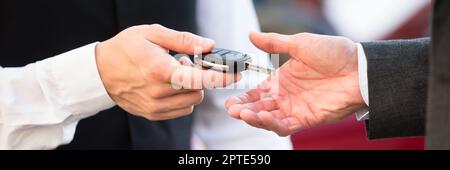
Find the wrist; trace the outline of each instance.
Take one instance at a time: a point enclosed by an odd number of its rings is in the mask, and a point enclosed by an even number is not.
[[[349,68],[350,72],[350,78],[353,84],[351,88],[353,94],[351,95],[354,100],[353,100],[351,108],[351,113],[354,113],[358,111],[367,107],[363,95],[363,90],[360,88],[365,85],[363,83],[362,85],[360,74],[360,62],[359,47],[359,43],[354,42],[350,40],[347,41],[351,42],[349,44],[348,52],[350,60]]]
[[[109,60],[112,56],[108,55],[110,54],[108,45],[104,42],[103,42],[96,44],[95,51],[95,57],[98,70],[100,78],[109,96],[115,101],[114,94],[114,84],[112,80],[115,79],[112,77],[114,73],[112,72],[115,71],[110,69],[115,67],[113,61]]]
[[[358,81],[360,93],[362,98],[364,102],[364,106],[369,106],[369,102],[368,85],[367,65],[367,61],[364,50],[361,44],[359,43],[357,43],[357,48],[358,68]]]

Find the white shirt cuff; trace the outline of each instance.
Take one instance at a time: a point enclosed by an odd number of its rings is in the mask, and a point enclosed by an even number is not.
[[[87,45],[59,55],[42,61],[37,63],[38,66],[44,63],[45,69],[51,69],[52,80],[58,80],[58,88],[60,96],[58,96],[61,101],[62,106],[66,106],[72,115],[77,115],[87,113],[94,113],[114,106],[115,104],[109,96],[101,80],[97,67],[95,53],[95,48],[98,43],[93,43],[88,45]],[[85,115],[82,117],[91,116],[89,115]]]
[[[360,91],[363,99],[366,105],[369,106],[369,102],[368,85],[367,66],[367,61],[366,56],[364,52],[364,50],[361,44],[359,43],[357,44],[358,62],[358,67],[359,85]],[[358,121],[363,120],[365,120],[369,118],[369,112],[367,107],[364,108],[356,112],[356,116]]]
[[[54,115],[54,123],[61,123],[63,128],[62,140],[61,144],[69,143],[73,138],[78,121],[82,119],[93,115],[103,110],[113,107],[115,104],[108,94],[101,80],[97,67],[95,53],[95,48],[98,43],[93,43],[42,61],[37,62],[37,75],[40,80],[47,80],[46,83],[40,83],[44,86],[47,85],[50,87],[48,88],[43,87],[43,89],[50,89],[55,91],[54,95],[47,96],[53,98],[49,100],[58,102],[57,106],[60,114]],[[46,125],[52,121],[47,119],[45,123]],[[47,84],[53,82],[54,84]]]
[[[95,43],[22,67],[18,67],[4,68],[0,69],[0,109],[0,149],[50,149],[71,141],[75,132],[77,123],[80,119],[91,116],[100,111],[114,106],[114,102],[110,98],[104,87],[99,75],[97,68],[95,53],[95,47],[97,43]]]

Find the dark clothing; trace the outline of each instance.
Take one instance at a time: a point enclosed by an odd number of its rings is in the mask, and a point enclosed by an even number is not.
[[[432,36],[431,40],[427,38],[411,40],[407,40],[385,41],[362,43],[367,59],[370,109],[369,120],[365,122],[369,138],[373,139],[378,138],[411,136],[426,135],[426,149],[450,149],[450,16],[450,1],[440,0],[436,0],[434,6],[432,30]]]
[[[22,66],[98,41],[103,41],[112,37],[125,28],[135,25],[158,23],[170,28],[183,31],[196,32],[195,10],[196,5],[194,0],[166,0],[162,1],[150,0],[44,0],[37,1],[20,0],[0,0],[0,63],[6,67]],[[79,121],[74,139],[70,144],[60,147],[60,149],[189,149],[191,129],[191,116],[165,121],[152,122],[139,117],[133,116],[118,107],[114,107],[89,118]]]

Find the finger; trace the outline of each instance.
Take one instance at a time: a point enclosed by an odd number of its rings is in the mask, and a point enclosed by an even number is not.
[[[228,110],[228,114],[232,117],[237,119],[241,119],[240,114],[240,113],[244,108],[244,104],[245,104],[258,101],[259,99],[260,101],[260,92],[258,88],[256,88],[247,92],[240,96],[236,97],[232,97],[226,100],[225,105],[226,109]]]
[[[236,104],[232,105],[228,107],[227,106],[227,111],[230,116],[237,119],[241,119],[240,115],[243,107],[242,106],[241,104]]]
[[[192,89],[174,88],[172,84],[166,83],[162,83],[157,85],[156,85],[150,89],[150,92],[149,92],[153,98],[159,99],[175,95],[180,94],[188,93],[191,92],[198,91],[200,90]]]
[[[279,109],[274,110],[270,111],[271,114],[274,118],[282,120],[287,120],[285,119],[290,118],[286,115],[284,115],[286,114]]]
[[[273,99],[263,99],[255,102],[242,104],[236,104],[231,106],[230,109],[232,112],[236,112],[241,111],[245,109],[251,110],[254,112],[268,111],[272,111],[279,108],[275,100]]]
[[[194,108],[195,107],[191,106],[189,107],[183,108],[175,110],[174,110],[167,112],[157,113],[153,113],[145,115],[142,116],[146,118],[146,119],[156,121],[173,119],[176,118],[189,115],[193,112]]]
[[[279,109],[271,111],[270,110],[271,115],[275,118],[282,121],[283,124],[287,127],[289,132],[294,132],[299,131],[305,128],[303,124],[295,117],[292,117],[287,115]]]
[[[201,68],[186,66],[180,66],[172,72],[169,78],[171,84],[174,85],[174,88],[197,89],[207,89],[221,87],[225,87],[236,82],[240,80],[242,76],[240,73],[224,73],[212,70],[202,70]]]
[[[238,105],[242,104],[242,101],[238,98],[240,97],[232,97],[228,98],[225,102],[225,107],[228,111],[233,105]]]
[[[245,93],[242,95],[236,97],[232,97],[226,100],[225,104],[226,108],[228,108],[233,105],[238,104],[243,104],[251,102],[254,102],[260,99],[261,93],[259,89],[257,88],[250,90]]]
[[[292,53],[296,46],[295,42],[294,42],[290,39],[288,35],[284,35],[275,33],[260,33],[252,32],[248,35],[252,43],[258,48],[269,53]]]
[[[143,68],[153,68],[154,63],[162,63],[167,62],[173,60],[172,56],[163,48],[153,43],[144,40],[142,41],[130,41],[129,44],[130,49],[128,50],[130,58],[134,63],[142,67]],[[153,59],[156,56],[157,60]]]
[[[256,114],[256,113],[250,110],[244,110],[242,111],[240,116],[242,120],[246,122],[248,124],[255,127],[260,128],[266,128],[262,126],[261,121],[257,115]]]
[[[286,125],[282,120],[277,118],[274,116],[273,116],[271,112],[263,111],[258,113],[258,116],[261,121],[262,126],[266,127],[266,128],[275,132],[276,133],[280,136],[286,136],[290,135],[291,132],[290,132],[288,127]]]
[[[245,104],[242,106],[244,109],[248,109],[251,110],[255,112],[266,111],[272,111],[276,109],[278,109],[278,104],[277,106],[276,100],[269,98],[264,98],[266,99],[262,99],[253,103],[249,103]]]
[[[151,25],[147,25],[145,31],[146,39],[165,48],[181,53],[184,53],[192,55],[195,51],[194,47],[198,47],[199,51],[197,52],[205,53],[211,51],[214,45],[214,41],[210,39],[201,37],[188,32],[181,32],[170,29],[157,24],[153,24]]]
[[[242,111],[245,110],[250,110],[254,112],[268,111],[272,111],[279,108],[275,100],[273,99],[263,99],[252,103],[238,104],[231,105],[228,109],[228,111],[229,115],[233,117],[238,119],[242,119],[240,116]]]
[[[299,131],[305,128],[305,126],[304,128],[300,122],[299,122],[297,118],[291,117],[289,117],[283,120],[284,121],[288,124],[287,126],[290,132],[291,131]]]
[[[271,89],[273,85],[272,84],[274,80],[273,81],[272,77],[267,77],[269,78],[259,84],[257,87],[257,90],[258,88],[261,92],[261,93],[265,92],[264,93],[270,92]],[[277,83],[276,81],[275,83]]]
[[[164,98],[158,100],[159,103],[157,107],[156,105],[158,111],[161,112],[167,112],[196,105],[200,104],[204,98],[204,94],[203,90],[198,90],[196,91],[188,92],[175,95]]]
[[[189,57],[184,56],[180,58],[179,61],[182,65],[186,66],[190,66],[193,67],[194,65],[194,63],[190,60],[192,59],[187,58]]]

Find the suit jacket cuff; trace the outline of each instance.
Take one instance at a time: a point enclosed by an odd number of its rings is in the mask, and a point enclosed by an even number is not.
[[[370,107],[369,109],[370,113],[369,118],[366,122],[366,129],[370,139],[394,137],[413,136],[424,135],[425,108],[428,66],[428,56],[429,38],[423,39],[388,41],[383,41],[362,43],[367,60],[367,66]]]

